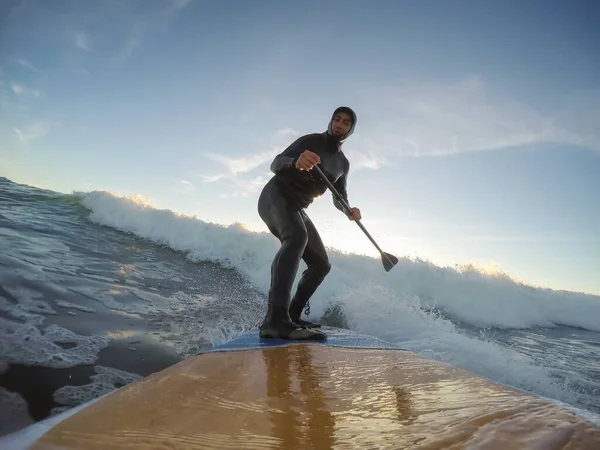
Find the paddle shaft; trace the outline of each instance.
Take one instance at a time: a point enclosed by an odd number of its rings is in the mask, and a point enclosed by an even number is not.
[[[319,165],[315,165],[314,168],[325,183],[332,193],[335,199],[343,206],[346,211],[347,216],[352,214],[352,210],[345,200],[338,192],[333,185],[318,166]],[[385,254],[378,245],[359,220],[354,220],[357,224],[381,254]]]

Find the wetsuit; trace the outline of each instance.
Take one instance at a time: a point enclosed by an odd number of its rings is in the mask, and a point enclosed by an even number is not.
[[[353,124],[349,133],[340,139],[330,133],[331,121],[327,132],[306,135],[299,138],[273,160],[270,168],[274,175],[261,192],[258,203],[258,211],[260,216],[274,235],[281,241],[282,245],[276,255],[272,264],[267,314],[261,328],[261,337],[276,337],[304,339],[323,339],[325,335],[313,329],[319,325],[300,319],[301,313],[309,299],[328,273],[331,267],[325,249],[318,232],[305,211],[315,198],[323,194],[327,188],[317,173],[310,171],[301,171],[295,167],[296,161],[305,150],[309,150],[320,156],[319,167],[347,202],[346,182],[350,164],[341,150],[341,144],[353,131],[357,119],[352,111]],[[307,268],[303,273],[296,292],[290,304],[291,289],[299,266],[300,258],[306,262]],[[310,327],[312,330],[297,331],[298,326]],[[334,200],[334,205],[343,212],[343,207]]]

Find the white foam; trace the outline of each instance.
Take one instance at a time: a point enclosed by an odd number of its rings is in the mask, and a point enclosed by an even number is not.
[[[569,325],[600,331],[600,297],[596,296],[533,288],[519,283],[506,276],[496,274],[488,275],[472,270],[460,271],[454,268],[444,268],[419,260],[402,259],[390,274],[383,271],[380,260],[356,255],[349,255],[330,249],[333,269],[314,297],[315,314],[322,314],[329,303],[329,299],[343,288],[358,289],[366,281],[391,290],[398,296],[418,298],[422,307],[439,307],[460,320],[481,327],[528,328],[534,326]],[[158,210],[136,197],[122,197],[103,191],[94,191],[89,193],[77,193],[85,206],[91,210],[90,219],[94,222],[128,232],[183,252],[193,261],[211,260],[236,269],[247,277],[249,281],[264,292],[268,291],[271,261],[280,244],[271,234],[250,232],[239,224],[223,226],[202,221],[197,217],[186,216],[167,210]]]
[[[73,407],[97,398],[109,393],[121,387],[141,379],[140,375],[112,368],[98,365],[94,367],[96,374],[90,377],[92,382],[86,385],[74,386],[63,386],[54,392],[53,397],[56,402],[67,407]],[[58,409],[56,413],[61,412]]]
[[[57,300],[56,302],[58,306],[65,308],[78,310],[84,312],[89,313],[93,313],[97,312],[94,309],[80,305],[65,301],[61,300]]]
[[[21,324],[10,321],[0,317],[0,359],[10,364],[34,365],[55,368],[65,368],[72,367],[82,364],[92,364],[96,361],[98,352],[108,346],[111,338],[104,336],[81,336],[57,325],[50,325],[42,331],[34,324],[30,323]],[[64,348],[59,345],[64,343],[72,348]]]
[[[57,368],[72,367],[81,364],[90,364],[96,361],[98,352],[109,344],[111,338],[100,336],[81,336],[57,325],[52,325],[42,330],[41,327],[45,319],[44,315],[57,314],[55,310],[47,303],[39,299],[43,295],[37,291],[23,287],[7,285],[3,287],[19,302],[15,303],[0,296],[0,312],[19,322],[0,317],[0,359],[6,364],[34,365]],[[76,307],[82,311],[85,307],[64,302],[59,300],[57,304],[63,307]],[[67,346],[72,348],[63,348],[61,344]]]
[[[158,308],[147,317],[147,322],[153,331],[154,335],[167,341],[181,357],[191,356],[211,346],[220,344],[235,336],[252,331],[256,326],[263,312],[261,308],[256,307],[256,300],[251,297],[244,298],[245,305],[209,296],[205,296],[177,291],[165,299],[168,303],[165,308]]]
[[[154,306],[166,305],[167,303],[166,299],[161,295],[153,292],[149,292],[138,288],[132,287],[128,287],[129,291],[134,295],[140,299],[143,300],[149,304],[156,305]]]
[[[4,289],[14,297],[19,302],[19,308],[26,312],[53,315],[57,314],[55,310],[47,303],[39,299],[45,297],[41,292],[22,286],[15,286],[5,285]]]
[[[193,303],[197,306],[205,306],[216,303],[220,301],[219,299],[213,296],[202,295],[194,294],[188,294],[181,291],[177,291],[172,294],[169,298],[171,310],[184,311],[188,310],[190,304]]]
[[[86,194],[80,194],[83,205],[91,209],[90,220],[105,225],[149,239],[160,245],[167,245],[173,249],[185,252],[188,258],[193,261],[208,260],[218,262],[226,267],[238,269],[256,285],[263,288],[267,287],[271,261],[277,249],[274,240],[268,234],[258,234],[247,232],[238,224],[223,226],[204,222],[196,218],[177,214],[167,210],[157,210],[137,199],[121,197],[102,191],[96,191]]]
[[[116,279],[98,275],[87,273],[83,274],[84,278],[93,279],[99,281],[104,281],[110,283],[114,283],[119,281]]]
[[[102,304],[107,308],[114,310],[132,314],[143,313],[148,311],[150,307],[143,305],[139,305],[128,303],[122,303],[115,299],[115,296],[130,293],[121,287],[116,287],[107,292],[106,285],[98,285],[97,287],[91,286],[82,286],[70,287],[70,290],[85,296]]]
[[[404,348],[414,351],[429,359],[439,360],[487,377],[499,382],[551,398],[559,399],[572,404],[578,400],[578,394],[568,390],[552,376],[552,371],[541,365],[533,358],[513,350],[499,346],[482,336],[477,338],[467,336],[458,331],[450,321],[435,314],[423,312],[418,298],[397,296],[393,290],[383,289],[375,285],[366,285],[356,290],[347,290],[335,297],[334,301],[343,305],[345,315],[351,328],[359,332],[377,336],[390,342],[398,343]]]
[[[3,297],[0,297],[0,311],[13,318],[23,322],[35,325],[39,325],[42,324],[45,318],[41,315],[32,313],[24,310],[20,304],[15,304],[9,301]]]

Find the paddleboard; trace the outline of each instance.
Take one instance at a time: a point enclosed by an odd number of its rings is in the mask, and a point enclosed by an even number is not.
[[[321,343],[283,340],[262,340],[255,334],[245,335],[190,358],[84,405],[14,433],[0,441],[1,449],[286,449],[404,449],[591,449],[600,449],[600,428],[569,410],[553,403],[395,346],[375,338],[340,329],[324,328],[329,338]]]

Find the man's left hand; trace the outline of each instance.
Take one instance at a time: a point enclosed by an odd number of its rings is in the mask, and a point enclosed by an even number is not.
[[[355,207],[353,207],[351,208],[352,214],[348,215],[349,220],[355,221],[356,220],[360,220],[361,218],[361,214],[359,209]]]

